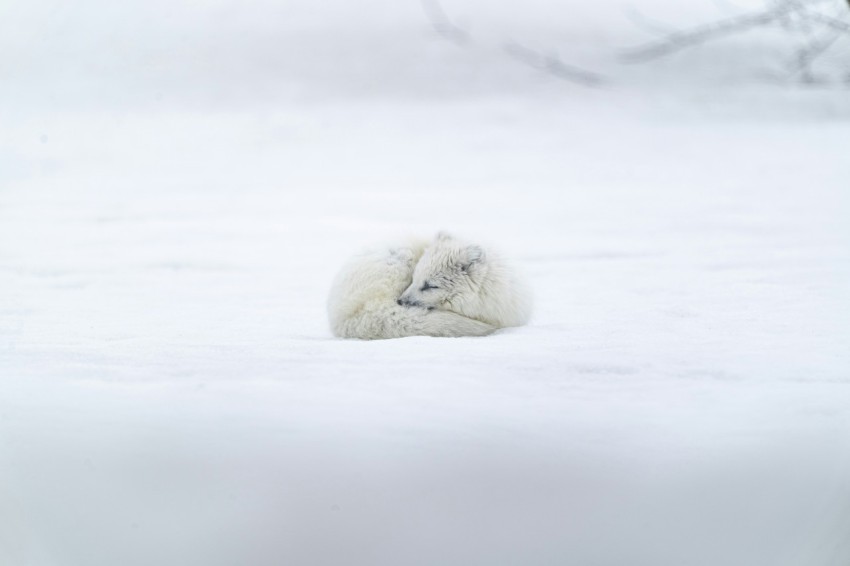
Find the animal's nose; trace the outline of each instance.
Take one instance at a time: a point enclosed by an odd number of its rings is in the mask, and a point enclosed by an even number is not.
[[[403,306],[403,304],[402,299],[398,299],[397,302],[397,303],[399,306]]]

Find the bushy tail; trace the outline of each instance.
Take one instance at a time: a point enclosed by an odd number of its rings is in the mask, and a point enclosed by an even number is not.
[[[364,308],[354,316],[333,324],[334,333],[341,338],[384,339],[417,336],[447,337],[478,336],[487,335],[498,329],[492,325],[451,312],[434,310],[430,311],[418,308],[393,305],[382,308]]]
[[[445,311],[426,311],[422,320],[422,330],[421,335],[440,337],[481,336],[489,335],[497,329],[495,326],[451,312]]]

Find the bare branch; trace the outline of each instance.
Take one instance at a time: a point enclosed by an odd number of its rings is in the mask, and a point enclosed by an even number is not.
[[[467,44],[470,40],[470,35],[468,31],[458,26],[451,21],[443,9],[438,0],[421,0],[422,7],[432,26],[439,35],[448,40],[459,45]]]
[[[808,11],[806,17],[813,21],[823,24],[825,26],[840,32],[850,33],[850,23],[848,23],[838,19],[830,17],[815,11]],[[850,0],[848,0],[848,4],[850,5]]]
[[[813,22],[840,32],[850,33],[850,23],[831,17],[810,9],[810,4],[800,0],[775,0],[769,9],[759,12],[747,14],[713,22],[689,30],[670,32],[663,39],[629,50],[621,58],[628,62],[640,62],[667,55],[685,48],[759,27],[780,23],[789,30],[794,29],[808,32],[807,25]],[[646,27],[644,20],[640,27]],[[652,33],[658,33],[656,26]]]
[[[504,50],[509,56],[534,68],[547,73],[557,78],[586,86],[597,86],[603,82],[602,76],[565,63],[556,55],[545,55],[523,46],[515,43],[509,43],[504,46]],[[422,7],[432,26],[441,37],[459,45],[469,45],[473,42],[471,36],[467,31],[453,23],[444,10],[439,0],[421,0]]]
[[[601,85],[604,81],[601,75],[564,63],[556,54],[543,54],[517,43],[507,43],[504,48],[507,53],[514,58],[534,68],[545,72],[561,79],[581,84],[585,86],[593,87]]]
[[[830,48],[841,35],[840,33],[833,32],[825,38],[811,42],[808,46],[799,50],[796,55],[796,59],[795,63],[796,71],[800,73],[803,81],[810,83],[815,82],[815,77],[812,71],[812,65],[816,59]]]
[[[792,70],[797,73],[807,82],[814,82],[815,78],[812,72],[813,62],[831,47],[841,36],[850,34],[850,23],[824,14],[814,8],[823,0],[765,0],[766,8],[759,12],[755,12],[713,22],[688,30],[669,32],[661,39],[627,51],[621,58],[628,62],[640,62],[668,55],[689,47],[751,30],[757,28],[778,25],[789,32],[804,36],[806,40],[803,45],[796,48],[795,59]]]
[[[621,58],[627,62],[640,62],[659,57],[711,40],[730,35],[775,22],[785,15],[786,9],[769,11],[740,16],[708,24],[689,30],[672,33],[662,40],[629,50]]]

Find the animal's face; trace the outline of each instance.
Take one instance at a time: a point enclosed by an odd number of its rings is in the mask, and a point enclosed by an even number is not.
[[[440,233],[432,244],[426,250],[415,267],[411,284],[402,294],[398,301],[399,305],[432,309],[454,310],[453,306],[478,290],[484,256],[484,251],[480,246],[462,244],[446,233]]]

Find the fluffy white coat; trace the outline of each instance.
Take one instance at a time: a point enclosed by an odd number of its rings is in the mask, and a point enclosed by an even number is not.
[[[333,283],[328,302],[328,310],[331,328],[335,335],[344,338],[379,339],[422,335],[429,336],[484,336],[500,328],[523,325],[528,321],[531,311],[531,300],[527,288],[518,275],[502,258],[478,245],[469,244],[441,232],[432,242],[412,241],[404,245],[375,248],[356,256],[343,267]]]

